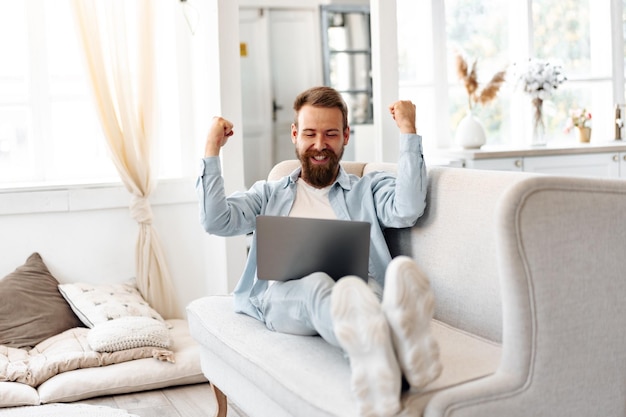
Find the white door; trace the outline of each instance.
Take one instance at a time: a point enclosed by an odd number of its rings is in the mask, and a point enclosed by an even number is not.
[[[240,9],[239,19],[242,95],[242,104],[244,167],[244,180],[246,187],[250,187],[257,180],[266,178],[273,164],[273,146],[272,97],[269,45],[269,20],[266,12],[262,9]]]
[[[293,103],[296,96],[307,88],[323,84],[319,14],[318,9],[300,9],[296,10],[270,9],[270,49],[274,113],[274,150],[273,159],[274,163],[287,159],[295,159],[294,147],[290,138],[290,128],[294,116]]]
[[[295,158],[294,148],[290,138],[290,127],[293,120],[293,101],[299,93],[310,87],[323,84],[319,14],[317,8],[305,9],[272,9],[240,8],[240,19],[243,135],[244,144],[245,182],[248,187],[257,180],[266,178],[271,167],[282,160]]]

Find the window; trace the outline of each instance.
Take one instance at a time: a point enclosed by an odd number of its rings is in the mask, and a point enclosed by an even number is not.
[[[398,0],[398,41],[400,61],[400,97],[414,100],[418,107],[418,117],[424,134],[437,139],[439,148],[452,145],[455,129],[467,108],[467,95],[456,74],[454,55],[456,50],[462,51],[470,58],[477,59],[479,80],[484,83],[497,71],[532,57],[561,65],[568,79],[559,88],[546,107],[547,134],[549,142],[568,141],[575,142],[574,133],[567,134],[563,131],[569,108],[586,108],[593,113],[593,140],[608,141],[614,138],[614,110],[616,102],[623,105],[623,77],[614,77],[613,72],[617,67],[622,73],[624,66],[623,46],[612,49],[612,42],[618,41],[623,45],[626,26],[612,28],[620,34],[616,37],[611,27],[611,0],[530,0],[515,2],[503,0],[462,0],[428,1]],[[486,127],[488,145],[521,145],[529,143],[531,130],[529,98],[515,88],[515,81],[509,71],[507,83],[501,90],[497,99],[477,109],[477,115]],[[431,112],[441,106],[448,110],[447,117],[437,119]]]
[[[17,0],[9,2],[0,2],[0,53],[4,58],[0,67],[0,188],[16,185],[31,184],[120,181],[108,154],[108,150],[91,97],[69,0]],[[175,177],[181,175],[181,157],[176,61],[171,59],[176,53],[174,12],[168,11],[175,2],[159,1],[158,22],[158,77],[169,82],[159,82],[159,88],[166,97],[160,112],[168,117],[161,117],[156,149],[159,156],[158,173],[160,177]]]

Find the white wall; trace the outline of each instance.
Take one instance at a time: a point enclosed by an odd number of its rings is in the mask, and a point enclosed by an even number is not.
[[[39,252],[55,277],[62,282],[122,282],[135,276],[134,253],[138,230],[137,223],[130,217],[129,210],[130,197],[122,185],[73,187],[66,189],[41,189],[0,193],[0,277],[5,276],[23,263],[32,252]],[[192,179],[162,182],[151,199],[154,216],[153,223],[161,240],[181,307],[199,296],[217,292],[218,281],[211,273],[212,268],[205,263],[206,235],[199,224],[197,204]]]

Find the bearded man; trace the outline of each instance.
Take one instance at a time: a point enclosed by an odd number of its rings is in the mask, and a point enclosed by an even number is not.
[[[336,281],[321,271],[298,279],[284,282],[259,280],[256,275],[256,241],[253,237],[245,269],[234,291],[234,310],[260,320],[272,331],[301,335],[319,335],[329,343],[342,349],[350,362],[352,374],[351,382],[360,416],[392,416],[401,410],[402,377],[415,389],[421,389],[441,373],[438,347],[430,332],[434,303],[428,279],[409,257],[398,257],[392,260],[383,235],[383,229],[412,227],[423,212],[426,204],[427,176],[422,153],[422,139],[416,132],[415,107],[410,101],[398,101],[388,108],[400,131],[398,175],[376,171],[360,177],[347,174],[339,164],[350,137],[347,106],[339,93],[330,87],[315,87],[302,92],[294,101],[295,118],[291,128],[291,138],[302,166],[279,181],[258,181],[249,190],[226,197],[218,152],[234,133],[232,123],[221,117],[214,117],[207,138],[201,172],[196,187],[200,203],[200,220],[206,232],[222,236],[240,235],[254,232],[257,215],[306,217],[366,221],[371,224],[369,277],[347,276]]]

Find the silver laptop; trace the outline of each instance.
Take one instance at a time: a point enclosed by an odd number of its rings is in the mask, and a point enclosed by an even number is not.
[[[348,275],[355,275],[366,280],[368,276],[370,231],[371,225],[367,222],[275,216],[257,216],[256,223],[257,255],[257,275],[259,279],[284,281],[301,278],[315,272],[325,272],[336,280]]]

